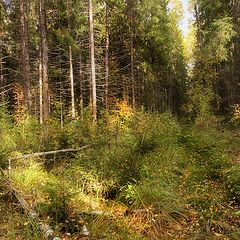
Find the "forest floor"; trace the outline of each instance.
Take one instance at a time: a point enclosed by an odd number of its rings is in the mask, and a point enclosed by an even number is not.
[[[55,146],[48,146],[48,150],[60,148],[59,142],[65,146],[67,141],[75,141],[68,143],[70,147],[77,142],[79,135],[86,138],[84,144],[94,143],[94,147],[82,151],[78,153],[66,153],[43,158],[36,158],[14,162],[12,168],[10,176],[11,182],[21,195],[38,214],[39,222],[33,222],[27,211],[23,211],[21,205],[11,191],[5,189],[4,183],[1,185],[0,206],[0,239],[45,239],[39,227],[39,223],[49,224],[61,239],[130,239],[200,239],[240,240],[240,129],[229,130],[217,127],[216,128],[182,127],[172,118],[166,115],[156,116],[141,115],[137,119],[117,127],[118,134],[116,137],[116,129],[104,129],[97,133],[88,126],[88,133],[79,132],[75,135],[76,128],[71,125],[72,132],[68,129],[61,133],[53,131],[51,138],[45,141],[57,142]],[[25,149],[29,136],[25,136],[26,143],[21,138],[21,143],[25,152],[37,152],[31,145]],[[40,135],[31,136],[33,140]],[[19,154],[19,150],[12,155]],[[92,131],[92,135],[87,135]]]

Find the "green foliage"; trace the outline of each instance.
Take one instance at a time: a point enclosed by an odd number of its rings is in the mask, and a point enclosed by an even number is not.
[[[203,122],[207,120],[212,113],[211,107],[211,103],[213,100],[213,93],[210,88],[205,87],[201,85],[196,84],[196,85],[192,87],[189,91],[190,102],[187,111],[192,114],[196,117],[198,122],[201,121]]]
[[[45,214],[50,217],[51,217],[54,224],[64,222],[68,217],[70,212],[70,208],[69,204],[72,196],[73,196],[73,193],[70,193],[69,188],[68,190],[67,185],[65,185],[61,182],[50,182],[45,186],[44,191],[47,195],[46,203],[42,203],[38,204],[38,209],[42,212],[40,213]]]
[[[13,137],[17,146],[17,150],[22,152],[26,152],[31,151],[35,152],[39,151],[39,149],[41,145],[41,126],[36,118],[28,114],[26,114],[18,124],[12,129]]]
[[[194,177],[199,176],[210,179],[220,179],[223,177],[224,171],[225,170],[231,166],[230,162],[226,157],[221,150],[220,146],[217,145],[218,143],[214,141],[212,143],[210,138],[209,140],[203,136],[199,136],[199,133],[197,136],[193,136],[189,135],[183,136],[180,138],[180,142],[181,142],[187,147],[188,151],[190,151],[192,159],[191,162],[194,162],[195,166],[197,167],[196,172],[192,172]],[[199,173],[201,174],[196,174],[197,171],[201,172]]]
[[[227,194],[230,200],[233,200],[239,203],[240,203],[240,167],[239,165],[235,165],[237,166],[234,166],[225,172],[224,180],[225,187],[226,185]]]
[[[13,207],[9,207],[9,204],[6,202],[2,202],[1,200],[0,207],[0,219],[1,223],[0,230],[0,238],[5,239],[14,240],[20,237],[23,239],[43,240],[44,239],[41,232],[40,231],[36,225],[36,223],[34,223],[25,215],[20,212],[16,212]]]
[[[33,161],[29,161],[25,164],[17,164],[17,168],[15,168],[13,172],[12,170],[11,176],[13,179],[17,187],[25,191],[30,192],[35,195],[36,198],[42,199],[42,192],[46,185],[56,182],[56,178],[52,175],[47,173],[43,168],[42,164],[38,163],[36,163]]]
[[[103,119],[97,123],[92,123],[89,111],[83,117],[69,122],[65,120],[63,126],[57,118],[49,122],[48,131],[41,135],[41,128],[31,128],[39,134],[30,134],[23,129],[27,126],[36,126],[30,121],[24,121],[13,128],[18,129],[18,136],[24,139],[24,134],[32,139],[42,139],[36,145],[41,149],[76,147],[93,142],[93,147],[84,150],[76,154],[68,154],[56,155],[51,163],[51,172],[46,166],[50,159],[42,161],[35,159],[14,162],[12,166],[11,177],[15,187],[24,195],[37,210],[42,218],[46,219],[61,232],[68,232],[75,236],[81,234],[83,222],[92,233],[92,239],[104,237],[109,240],[113,234],[116,239],[148,239],[151,234],[162,236],[158,229],[160,225],[164,234],[170,231],[173,237],[178,231],[181,236],[211,238],[211,230],[227,236],[230,222],[232,222],[232,232],[237,236],[236,224],[238,216],[239,181],[238,166],[233,166],[229,159],[229,148],[236,152],[239,142],[232,142],[232,132],[222,132],[215,129],[182,127],[170,113],[158,114],[151,114],[143,111],[133,112],[124,103],[118,110],[109,113],[108,119]],[[111,213],[98,216],[80,213],[93,210],[104,210]],[[22,151],[30,150],[31,146],[26,142],[21,145]],[[137,222],[143,230],[139,232],[134,227]],[[174,228],[173,225],[183,229],[187,229],[187,233]],[[118,213],[120,206],[125,209]],[[227,225],[221,228],[222,221]],[[147,236],[142,232],[148,232]]]
[[[4,150],[0,150],[0,169],[7,169],[8,165],[7,159],[6,158],[7,154]]]
[[[235,34],[233,27],[232,21],[232,17],[224,17],[226,18],[221,18],[214,21],[209,27],[209,31],[205,31],[206,37],[205,35],[206,41],[206,49],[204,49],[205,56],[209,61],[216,62],[220,62],[228,59],[229,55],[229,51],[228,46],[229,43],[232,39]],[[214,39],[214,41],[211,40]]]
[[[145,153],[152,150],[156,147],[165,143],[173,142],[172,143],[176,142],[177,137],[180,133],[180,129],[176,119],[174,119],[170,113],[158,114],[149,114],[142,112],[136,114],[131,122],[130,126],[133,132],[133,134],[137,139],[140,152]],[[148,127],[151,126],[151,128]]]
[[[13,136],[12,128],[14,127],[13,120],[12,118],[5,108],[1,107],[0,108],[0,145],[1,151],[7,153],[8,151],[12,151],[16,146]]]

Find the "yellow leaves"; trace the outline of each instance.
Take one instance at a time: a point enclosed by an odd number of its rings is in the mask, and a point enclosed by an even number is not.
[[[120,117],[124,119],[128,119],[132,117],[134,113],[133,108],[130,106],[129,105],[127,102],[128,101],[123,100],[125,101],[121,101],[116,104],[116,110],[117,108],[116,112]]]
[[[134,112],[133,108],[129,105],[127,101],[123,100],[124,101],[119,101],[115,104],[116,106],[116,110],[112,111],[112,113],[110,117],[109,118],[109,127],[113,129],[117,128],[117,130],[120,130],[119,127],[124,127],[123,124],[123,123],[127,122],[133,117],[134,113]]]
[[[235,120],[240,121],[240,104],[235,104],[233,107],[233,120]]]
[[[23,119],[25,114],[24,99],[24,94],[22,86],[19,84],[14,84],[13,92],[14,94],[14,101],[15,113],[14,117],[16,122],[18,123]]]

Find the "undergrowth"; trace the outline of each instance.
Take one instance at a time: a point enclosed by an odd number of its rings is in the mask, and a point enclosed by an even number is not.
[[[78,148],[89,143],[93,146],[78,153],[55,154],[41,158],[19,159],[11,162],[10,178],[13,185],[37,212],[41,220],[51,225],[58,235],[68,239],[74,239],[83,235],[83,228],[86,227],[90,233],[90,239],[239,239],[240,170],[237,162],[240,144],[236,137],[234,142],[231,138],[238,134],[236,128],[234,133],[229,130],[202,128],[181,126],[175,118],[169,113],[159,114],[147,113],[143,111],[135,112],[127,106],[119,109],[102,118],[98,123],[92,123],[88,111],[83,117],[71,121],[67,119],[63,126],[55,119],[51,119],[46,132],[33,117],[27,116],[20,122],[16,123],[4,109],[0,109],[0,168],[7,174],[8,158],[19,156],[33,152],[46,151],[67,148]],[[17,226],[24,226],[26,214],[21,213],[19,206],[14,217]],[[2,197],[11,203],[11,196],[3,191]],[[20,232],[21,239],[29,239],[24,232]],[[28,233],[35,229],[26,224]],[[7,212],[5,204],[3,210]]]

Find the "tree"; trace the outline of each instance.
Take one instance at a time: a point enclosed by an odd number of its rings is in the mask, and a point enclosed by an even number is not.
[[[46,5],[45,0],[39,0],[39,23],[41,43],[40,42],[41,60],[40,58],[42,70],[41,68],[42,83],[42,87],[43,111],[43,123],[46,124],[49,118],[50,108],[49,90],[48,83],[48,50],[47,33],[46,12]]]
[[[4,82],[3,67],[3,49],[2,51],[3,39],[4,31],[3,27],[4,19],[3,15],[4,13],[3,3],[4,2],[0,1],[0,24],[1,22],[0,29],[0,86],[2,87]]]
[[[20,28],[21,42],[21,64],[22,68],[21,75],[23,83],[24,95],[24,100],[25,108],[29,111],[31,111],[32,103],[31,85],[30,74],[29,50],[28,37],[28,16],[27,7],[28,1],[26,0],[19,0],[20,25],[22,27]]]
[[[105,47],[105,107],[108,112],[109,108],[109,104],[108,102],[109,94],[109,33],[110,25],[109,27],[110,22],[109,15],[109,8],[107,0],[105,4],[106,5],[105,22],[105,42],[106,40]]]
[[[46,123],[50,113],[50,92],[51,94],[51,106],[52,116],[62,121],[70,116],[74,118],[77,110],[83,113],[83,109],[91,104],[93,119],[96,120],[99,112],[105,109],[110,112],[114,108],[116,102],[124,100],[135,108],[143,107],[149,110],[162,112],[168,110],[177,113],[182,103],[185,82],[184,80],[186,71],[182,48],[182,38],[177,25],[178,20],[168,8],[168,1],[162,0],[141,1],[135,0],[113,0],[109,1],[103,0],[94,1],[94,25],[93,21],[93,10],[92,1],[59,0],[51,1],[37,0],[27,6],[27,23],[22,25],[27,32],[27,44],[15,44],[25,39],[17,30],[18,5],[9,4],[6,12],[10,20],[4,23],[8,33],[10,41],[7,61],[5,65],[7,69],[4,76],[7,83],[18,83],[18,73],[24,70],[19,64],[24,58],[18,58],[19,53],[27,55],[25,51],[21,51],[21,46],[28,44],[27,50],[30,60],[30,77],[34,79],[39,66],[39,89],[33,80],[31,89],[39,94],[33,94],[33,108],[37,114],[40,110],[40,121]],[[39,33],[35,30],[38,21]],[[38,3],[38,13],[34,12]],[[39,103],[35,100],[36,96],[40,99]],[[89,15],[85,13],[87,7]],[[47,13],[48,21],[46,21],[46,9]],[[5,49],[2,55],[6,55]]]
[[[92,108],[93,120],[96,121],[97,119],[97,102],[96,83],[96,74],[95,63],[94,44],[94,40],[93,15],[93,9],[92,0],[89,0],[89,24],[90,34],[89,38],[90,46],[90,51],[91,67],[91,71],[92,97]]]
[[[231,7],[227,1],[214,1],[198,0],[195,4],[195,8],[197,39],[197,47],[195,50],[195,56],[194,75],[192,81],[192,91],[191,89],[192,99],[196,99],[194,108],[197,109],[196,104],[200,107],[197,115],[203,115],[215,113],[220,114],[230,108],[229,98],[229,94],[226,90],[229,82],[229,77],[232,78],[229,70],[231,52],[231,43],[235,34],[233,26]]]

